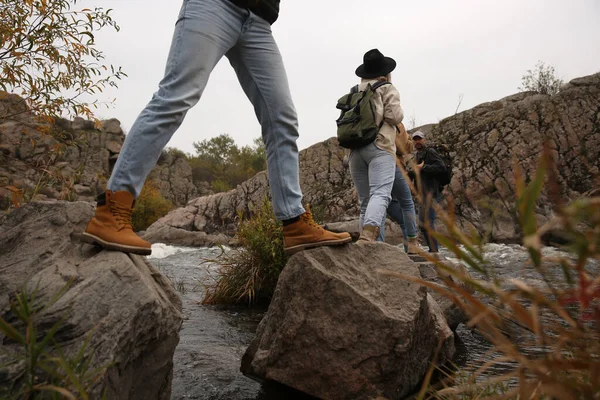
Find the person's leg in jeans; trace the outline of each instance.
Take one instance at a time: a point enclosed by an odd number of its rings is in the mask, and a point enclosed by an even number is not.
[[[359,223],[359,230],[362,230],[365,214],[370,197],[369,180],[369,175],[368,162],[363,157],[360,151],[362,149],[354,149],[349,156],[349,166],[351,175],[358,197],[360,210]]]
[[[178,18],[164,77],[159,86],[159,90],[138,118],[127,136],[120,155],[109,181],[105,199],[99,199],[96,215],[86,229],[83,240],[117,250],[150,254],[150,245],[133,233],[130,222],[133,200],[140,192],[146,177],[155,164],[162,150],[181,123],[188,110],[197,103],[205,87],[211,72],[222,56],[244,39],[258,17],[226,0],[185,0]],[[267,141],[269,164],[272,168],[274,155],[273,147],[282,146],[289,156],[286,163],[276,163],[277,167],[270,169],[271,188],[278,187],[274,191],[274,206],[280,219],[303,217],[304,225],[308,224],[313,234],[304,236],[305,240],[294,244],[298,250],[310,244],[336,244],[351,241],[349,234],[334,234],[312,225],[310,215],[302,214],[301,194],[298,183],[298,160],[294,134],[283,135],[284,139],[279,142]],[[254,80],[266,80],[275,75],[277,84],[285,83],[283,91],[289,92],[282,65],[270,65],[279,55],[278,50],[269,45],[273,42],[269,27],[268,34],[256,35],[253,51],[263,60],[263,66],[255,71]],[[275,117],[281,127],[286,124],[295,126],[295,113],[292,106],[285,109],[289,114],[282,118]],[[269,96],[266,89],[259,94],[266,101],[282,102],[291,105],[290,97]],[[257,59],[248,54],[253,50],[249,48],[246,52],[238,51],[248,66]],[[272,124],[265,129],[280,135],[284,129],[273,128],[276,124]],[[105,219],[110,219],[113,226],[107,230]],[[281,176],[273,175],[281,168]],[[297,136],[297,130],[287,129]],[[269,123],[260,117],[262,123]],[[272,59],[268,54],[276,54]],[[270,108],[266,113],[274,112]]]
[[[299,182],[299,170],[297,140],[299,135],[296,111],[291,96],[287,76],[279,50],[271,32],[271,26],[261,18],[252,14],[243,27],[240,40],[226,55],[235,71],[242,87],[253,105],[262,129],[262,137],[265,144],[267,156],[267,168],[275,216],[282,221],[302,215],[305,211],[302,205],[302,194]]]
[[[408,253],[408,240],[414,240],[417,236],[417,226],[415,208],[411,191],[400,169],[396,165],[395,172],[394,183],[392,189],[392,200],[388,206],[387,213],[393,221],[397,222],[401,227],[404,240],[404,248]]]
[[[351,155],[350,166],[351,173],[358,193],[361,204],[361,239],[371,241],[375,241],[378,235],[381,222],[385,215],[387,207],[391,198],[391,191],[394,179],[394,155],[378,148],[373,143],[364,147],[354,151]],[[365,164],[369,165],[365,175]],[[354,153],[360,153],[359,157]]]
[[[418,218],[419,216],[419,226],[424,239],[427,246],[430,248],[429,243],[429,236],[427,230],[425,226],[425,218],[424,218],[426,211],[426,207],[422,204],[420,204],[419,207]]]
[[[197,103],[202,94],[212,70],[225,53],[237,42],[244,20],[249,13],[230,2],[221,0],[189,0],[184,2],[177,21],[166,66],[165,75],[152,99],[136,120],[126,138],[107,185],[107,192],[99,196],[95,217],[89,222],[82,240],[111,249],[142,254],[150,254],[150,244],[137,236],[132,229],[130,219],[134,200],[140,193],[147,175],[155,165],[163,149],[182,122],[188,110]]]
[[[388,206],[387,211],[387,216],[389,216],[391,220],[399,224],[401,228],[406,250],[406,243],[408,239],[406,230],[406,226],[404,220],[403,212],[399,202],[393,195],[393,188],[392,190],[392,198]],[[382,222],[379,236],[377,240],[380,241],[385,241],[385,226],[386,216],[382,221]]]
[[[395,180],[392,192],[393,197],[396,198],[401,209],[402,219],[400,224],[403,231],[405,252],[412,253],[416,252],[417,236],[417,221],[414,203],[411,191],[403,173],[398,167],[396,167],[395,174]],[[397,208],[391,212],[398,214]],[[388,212],[390,211],[388,207]]]
[[[369,231],[366,236],[366,240],[375,240],[378,235],[380,221],[385,217],[387,208],[391,199],[391,193],[394,182],[394,166],[395,164],[394,155],[380,149],[373,145],[373,149],[376,149],[369,161],[369,176],[370,198],[365,213],[363,229],[363,234],[360,236],[364,236],[365,231],[364,227],[367,226],[376,228],[372,238]],[[370,147],[366,148],[371,151]]]
[[[306,213],[302,205],[302,194],[299,182],[298,148],[296,142],[298,136],[298,126],[296,113],[292,100],[286,73],[278,47],[273,37],[269,23],[252,13],[243,26],[241,35],[235,46],[225,53],[235,71],[241,85],[254,107],[257,118],[260,122],[267,155],[267,168],[275,216],[284,222],[284,247],[288,254],[309,247],[347,243],[352,239],[348,233],[337,234],[327,231],[315,224],[310,213]]]
[[[218,62],[228,50],[234,46],[239,37],[239,33],[249,13],[229,2],[221,0],[189,0],[184,2],[176,24],[164,77],[152,99],[136,120],[127,136],[107,186],[111,191],[126,190],[138,198],[147,175],[155,165],[163,149],[181,124],[186,114],[199,100],[207,84],[210,74]]]
[[[380,227],[379,235],[376,241],[385,242],[386,220],[388,215],[394,221],[400,225],[405,242],[407,239],[405,232],[404,224],[401,207],[397,200],[392,195],[392,199],[391,199],[387,209],[387,215],[384,215]]]
[[[419,215],[419,219],[421,227],[422,232],[430,252],[438,252],[438,244],[435,238],[429,235],[429,230],[428,232],[427,225],[428,225],[430,231],[434,231],[435,227],[435,222],[436,214],[434,206],[434,202],[437,200],[432,198],[427,198],[424,205],[422,203]]]
[[[437,203],[437,199],[433,199],[432,202],[431,206],[429,208],[428,213],[429,223],[432,232],[435,232],[435,227],[436,211],[433,203]],[[439,250],[438,242],[437,241],[434,237],[430,235],[428,240],[429,250],[431,252],[438,252]]]

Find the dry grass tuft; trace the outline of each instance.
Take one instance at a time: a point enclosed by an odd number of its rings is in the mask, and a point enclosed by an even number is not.
[[[208,265],[207,279],[203,283],[206,289],[205,296],[203,300],[203,304],[232,303],[243,303],[252,304],[261,300],[270,300],[275,289],[279,275],[288,260],[283,251],[283,230],[280,222],[276,220],[269,199],[265,198],[260,205],[253,210],[253,216],[246,220],[241,218],[237,232],[237,237],[241,243],[241,247],[229,252],[223,251],[220,256],[214,259],[204,261],[209,264],[219,264],[216,278]]]
[[[469,326],[476,328],[493,346],[489,360],[467,378],[455,379],[453,384],[439,390],[423,390],[418,398],[509,398],[532,399],[542,398],[563,399],[600,399],[600,197],[582,198],[568,205],[555,201],[555,216],[540,227],[536,221],[535,208],[543,189],[553,191],[553,164],[547,150],[528,185],[520,170],[516,168],[516,179],[518,220],[523,233],[523,245],[529,253],[527,268],[534,269],[542,279],[535,285],[520,279],[503,279],[496,276],[484,257],[482,239],[475,233],[467,234],[458,230],[453,214],[440,209],[438,215],[447,228],[448,234],[430,233],[472,271],[477,271],[477,279],[448,263],[434,259],[425,254],[445,277],[446,288],[413,278],[384,271],[382,273],[417,282],[441,293],[451,299],[470,316]],[[568,242],[563,256],[545,257],[542,251],[542,236],[551,231],[558,231]],[[515,366],[503,375],[482,380],[481,376],[493,366],[508,363]],[[517,336],[510,331],[515,325],[523,329]],[[447,209],[453,210],[451,201]]]

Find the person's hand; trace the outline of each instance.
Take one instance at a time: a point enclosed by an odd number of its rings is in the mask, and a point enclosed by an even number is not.
[[[423,168],[424,164],[424,161],[423,161],[419,164],[415,165],[415,169],[418,171],[419,171]]]

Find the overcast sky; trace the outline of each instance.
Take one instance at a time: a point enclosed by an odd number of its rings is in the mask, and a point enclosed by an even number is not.
[[[453,114],[462,95],[461,111],[481,103],[498,99],[517,92],[523,74],[540,60],[555,67],[558,76],[566,80],[600,71],[600,0],[431,0],[411,1],[387,0],[282,0],[279,19],[272,28],[284,59],[300,124],[299,148],[304,148],[335,135],[336,100],[359,80],[354,74],[366,51],[375,47],[399,63],[391,78],[400,92],[406,123],[414,117],[418,125],[434,122]],[[98,48],[105,53],[107,62],[121,67],[130,76],[119,84],[119,89],[106,92],[107,97],[117,97],[116,107],[98,112],[100,118],[118,118],[126,132],[156,90],[162,77],[176,18],[182,2],[178,0],[85,0],[77,3],[78,7],[95,6],[114,9],[113,16],[121,27],[121,32],[108,31],[97,33]],[[168,145],[193,153],[192,143],[227,132],[241,145],[251,144],[253,138],[260,136],[260,126],[226,58],[216,66],[201,100],[190,112]]]

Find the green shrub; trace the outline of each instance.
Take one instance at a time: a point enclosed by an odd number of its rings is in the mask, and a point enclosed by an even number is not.
[[[179,159],[187,160],[188,156],[182,150],[172,147],[166,147],[161,153],[157,162],[160,165],[166,162],[166,161],[173,162]]]
[[[220,179],[219,179],[212,181],[210,185],[212,190],[216,193],[225,192],[231,190],[232,188],[230,184]]]
[[[90,399],[88,393],[103,376],[109,365],[92,368],[92,356],[86,354],[91,336],[88,336],[75,355],[66,355],[57,343],[55,337],[64,320],[60,320],[50,327],[44,326],[39,317],[62,296],[70,285],[70,281],[52,298],[42,305],[37,297],[37,288],[31,291],[25,288],[15,294],[10,303],[10,315],[14,320],[11,324],[0,317],[0,332],[4,337],[4,343],[17,343],[16,350],[5,353],[3,358],[6,362],[0,366],[0,376],[16,376],[11,384],[0,387],[0,399],[28,399],[32,400],[53,399]]]
[[[503,398],[600,399],[600,258],[600,197],[580,199],[566,206],[554,199],[555,216],[541,227],[537,225],[535,212],[536,204],[544,188],[548,189],[551,198],[558,199],[554,185],[558,181],[550,154],[547,148],[534,175],[528,185],[517,167],[516,178],[518,220],[523,233],[523,245],[529,253],[529,264],[542,277],[541,284],[534,286],[519,279],[504,279],[495,275],[490,265],[486,263],[483,252],[483,242],[480,236],[461,232],[454,220],[454,216],[438,209],[440,217],[447,228],[448,234],[430,232],[439,242],[450,250],[456,258],[481,275],[481,279],[474,278],[450,264],[426,256],[445,277],[446,289],[406,276],[401,277],[439,291],[460,306],[470,317],[469,326],[475,327],[492,345],[490,360],[473,372],[469,381],[426,395],[438,398],[481,398],[494,384],[505,389]],[[550,259],[542,253],[542,236],[550,232],[559,232],[567,241],[564,256]],[[475,382],[489,367],[514,365],[513,369],[498,377],[487,377],[486,382]],[[526,335],[508,336],[508,323],[516,323],[525,329]],[[419,398],[426,397],[425,387]],[[381,271],[392,276],[401,276],[393,273]],[[448,209],[453,210],[451,201]]]
[[[246,220],[240,217],[237,234],[242,247],[228,252],[223,252],[217,259],[204,261],[210,263],[220,263],[216,278],[209,277],[210,281],[204,283],[206,290],[203,304],[230,303],[246,303],[251,304],[261,300],[270,300],[275,289],[279,275],[287,260],[283,250],[283,232],[281,223],[275,218],[269,198],[265,198],[259,206],[252,210],[253,216]]]
[[[136,200],[135,206],[132,218],[134,230],[139,231],[145,230],[153,223],[168,213],[173,208],[173,204],[168,200],[163,197],[155,182],[151,180],[147,180],[140,195]]]
[[[541,94],[553,95],[559,93],[564,82],[556,76],[554,66],[548,65],[541,61],[538,62],[533,70],[528,70],[522,77],[522,83],[518,90],[523,91],[534,91]]]
[[[266,151],[261,138],[254,139],[253,145],[239,147],[231,136],[226,133],[213,138],[194,143],[197,155],[188,157],[188,162],[192,168],[192,178],[195,185],[199,186],[204,182],[208,182],[214,192],[223,192],[235,187],[262,171],[266,169]]]

